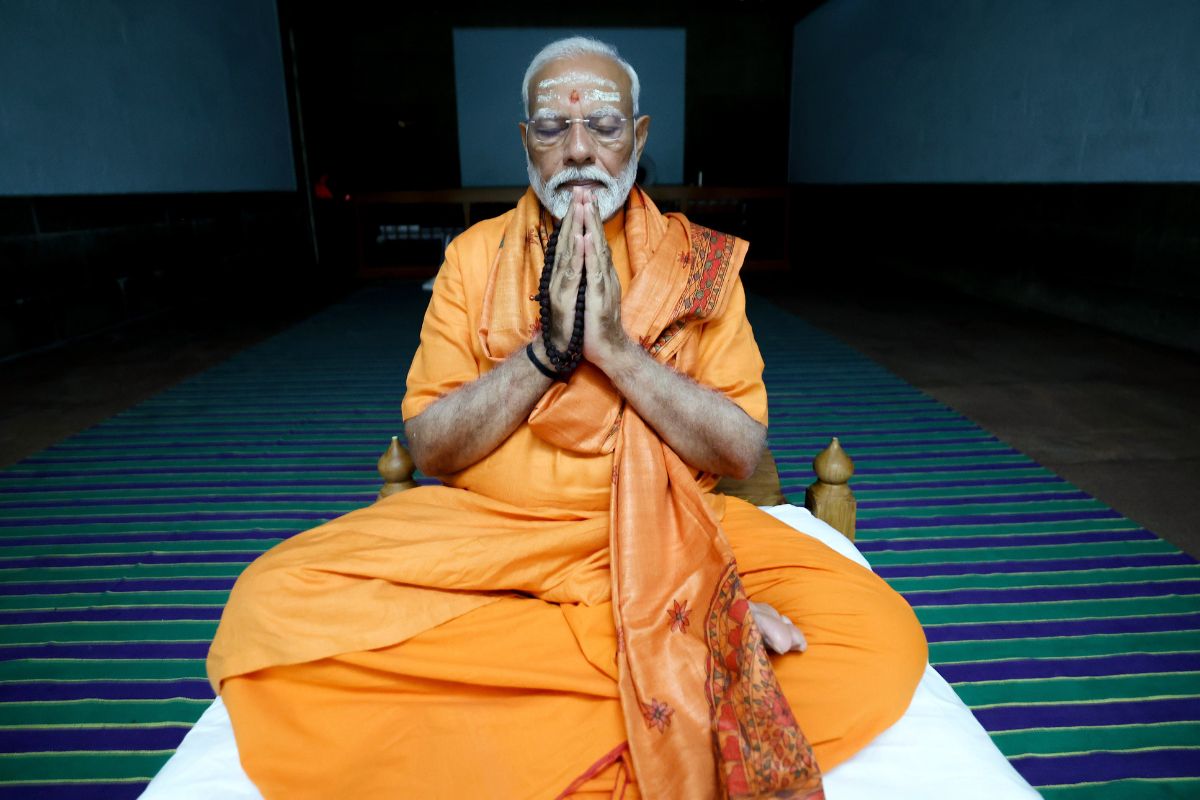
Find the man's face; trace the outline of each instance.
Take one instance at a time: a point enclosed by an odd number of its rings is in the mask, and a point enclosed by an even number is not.
[[[582,186],[592,191],[602,218],[607,220],[622,206],[635,180],[637,165],[649,125],[649,116],[633,121],[630,79],[618,64],[598,54],[551,61],[534,75],[528,88],[530,101],[529,116],[535,122],[519,125],[526,150],[529,180],[544,206],[557,218],[562,219],[569,207],[572,186]],[[554,133],[568,119],[591,119],[592,126],[573,122],[562,133]],[[615,130],[612,123],[623,118],[624,122]]]

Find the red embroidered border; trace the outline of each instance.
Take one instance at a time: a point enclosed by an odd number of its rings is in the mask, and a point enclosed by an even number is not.
[[[684,254],[682,261],[683,266],[692,268],[686,287],[672,315],[673,322],[666,327],[649,349],[650,354],[656,354],[691,320],[706,319],[715,308],[725,285],[732,262],[735,237],[698,225],[690,224],[690,251]]]
[[[796,721],[773,672],[761,636],[750,615],[750,606],[734,564],[730,564],[715,593],[706,622],[708,650],[708,695],[718,769],[730,799],[765,796],[814,800],[824,797],[820,774],[809,744]]]

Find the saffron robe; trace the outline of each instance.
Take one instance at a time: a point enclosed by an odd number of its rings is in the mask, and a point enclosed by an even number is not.
[[[615,454],[555,446],[538,434],[536,413],[488,457],[446,480],[447,486],[413,489],[294,537],[254,562],[235,586],[209,659],[210,677],[229,708],[244,767],[265,796],[555,797],[562,793],[636,796],[639,787],[627,746],[629,723],[621,702],[609,545]],[[876,576],[742,502],[705,496],[732,549],[746,594],[792,618],[809,640],[809,651],[772,658],[775,676],[825,770],[841,762],[902,714],[926,662],[924,639],[909,607]],[[451,244],[434,290],[402,410],[406,419],[495,365],[488,343],[530,336],[533,330],[492,331],[495,268],[512,213],[474,227]],[[724,394],[765,425],[767,415],[761,360],[747,320],[741,281],[733,280],[720,313],[688,330],[687,374]],[[604,226],[624,295],[633,283],[640,239],[622,212]],[[683,606],[663,624],[701,626],[707,609]],[[646,729],[670,726],[670,717],[649,715]],[[685,787],[696,775],[667,776]],[[696,476],[699,485],[711,489],[711,476]]]

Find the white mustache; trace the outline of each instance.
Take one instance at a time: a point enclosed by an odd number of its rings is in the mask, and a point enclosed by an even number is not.
[[[564,184],[573,181],[594,181],[603,184],[607,190],[614,191],[616,188],[616,180],[598,167],[590,166],[582,168],[568,167],[555,174],[547,183],[547,189],[551,192],[558,192]]]

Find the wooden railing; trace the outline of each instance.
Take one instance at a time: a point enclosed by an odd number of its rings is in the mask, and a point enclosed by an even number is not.
[[[440,251],[451,236],[483,219],[495,216],[515,204],[527,187],[482,187],[420,191],[370,192],[352,197],[359,277],[428,277],[435,273],[440,263]],[[654,186],[645,190],[664,211],[679,210],[697,222],[754,240],[755,236],[727,217],[753,204],[777,205],[768,224],[780,239],[771,247],[752,247],[745,268],[752,270],[774,270],[787,268],[790,249],[790,193],[786,187],[732,187]],[[371,257],[370,239],[379,235],[380,219],[393,211],[398,212],[393,221],[409,220],[411,216],[434,215],[440,224],[423,225],[413,239],[430,243],[415,259],[390,260]],[[409,240],[406,230],[400,240]]]
[[[845,535],[851,542],[855,539],[856,501],[848,483],[854,471],[853,463],[835,436],[827,448],[817,455],[813,463],[817,479],[806,491],[805,505],[811,513]],[[413,479],[415,467],[407,448],[399,442],[398,437],[394,436],[378,462],[378,470],[384,482],[378,496],[379,500],[418,485]],[[774,473],[774,460],[769,451],[764,454],[763,462],[770,461],[770,470]]]

